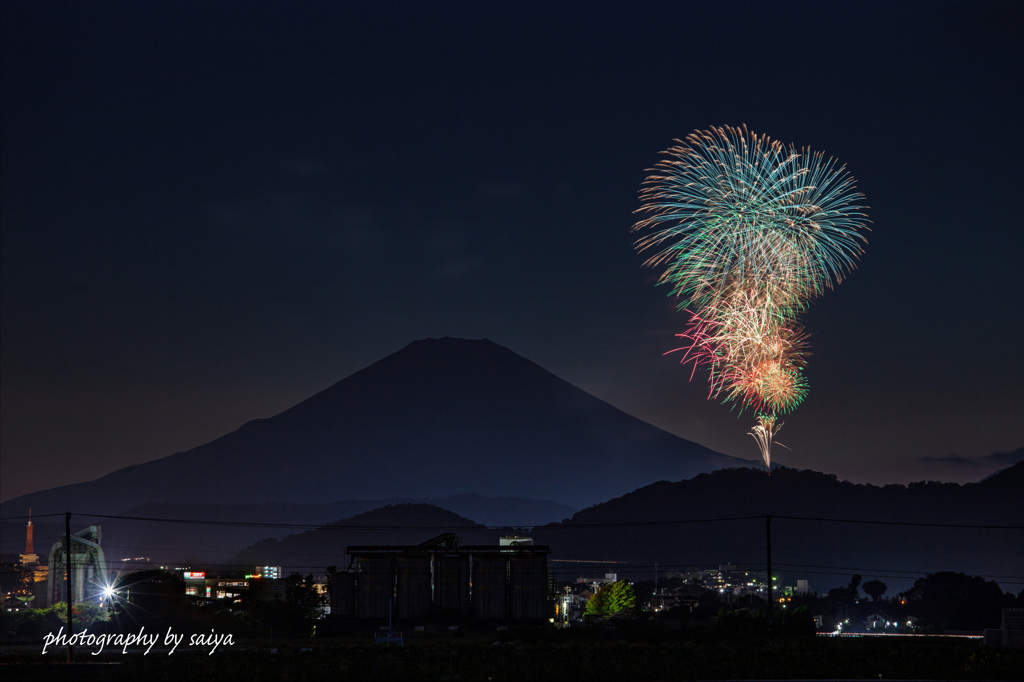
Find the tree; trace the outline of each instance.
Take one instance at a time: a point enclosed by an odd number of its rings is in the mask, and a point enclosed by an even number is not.
[[[851,603],[855,602],[859,596],[858,587],[861,585],[862,577],[859,573],[852,576],[852,578],[847,589],[848,593],[848,598]]]
[[[836,605],[843,605],[847,604],[849,591],[846,587],[836,587],[829,590],[827,597],[829,601]]]
[[[977,630],[999,626],[1001,609],[1008,600],[997,583],[993,581],[986,581],[983,577],[951,572],[937,572],[918,579],[908,594],[908,613],[919,616],[923,627],[940,632],[947,629],[960,630]]]
[[[878,602],[887,590],[887,584],[876,579],[867,582],[862,585],[862,588],[865,593],[872,597],[874,602]]]
[[[603,585],[588,601],[585,610],[585,615],[600,617],[610,616],[624,609],[634,608],[636,604],[636,593],[632,585],[626,581],[619,581],[615,583]]]
[[[608,594],[610,586],[606,584],[601,586],[598,590],[588,601],[585,608],[585,616],[600,617],[607,615],[607,610]]]
[[[612,615],[622,610],[635,608],[637,600],[637,596],[634,588],[628,581],[618,581],[612,585],[609,591],[608,608],[608,615]]]
[[[286,596],[289,603],[295,606],[308,618],[316,619],[321,615],[323,607],[323,598],[314,586],[315,582],[311,573],[304,577],[297,573],[292,573],[287,578]]]
[[[0,630],[5,641],[31,641],[40,640],[47,634],[56,634],[61,627],[66,627],[66,603],[60,602],[49,607],[45,607],[19,611],[12,611],[0,610]],[[74,629],[77,633],[83,630],[83,625],[80,620],[80,616],[77,611],[74,615]]]

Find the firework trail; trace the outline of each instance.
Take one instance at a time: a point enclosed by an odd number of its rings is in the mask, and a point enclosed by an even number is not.
[[[774,436],[782,426],[776,416],[793,411],[807,395],[808,385],[803,373],[808,353],[807,333],[797,319],[813,300],[842,280],[862,252],[868,220],[853,178],[831,158],[753,133],[745,127],[724,126],[694,133],[667,150],[642,184],[640,217],[632,229],[644,233],[636,242],[637,251],[649,253],[644,265],[662,269],[659,279],[690,317],[686,330],[676,336],[685,340],[682,361],[709,372],[709,397],[758,412],[758,423],[750,430],[770,471],[770,450]]]

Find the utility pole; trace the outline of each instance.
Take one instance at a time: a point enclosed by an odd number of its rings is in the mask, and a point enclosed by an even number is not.
[[[66,614],[68,642],[67,647],[67,663],[71,663],[73,656],[73,647],[71,643],[73,631],[73,588],[70,526],[71,512],[66,512],[65,519],[65,544],[64,548],[65,556],[66,607]]]
[[[768,596],[768,611],[769,633],[773,632],[773,604],[774,600],[773,595],[772,565],[771,552],[771,527],[772,515],[766,516],[766,545]]]

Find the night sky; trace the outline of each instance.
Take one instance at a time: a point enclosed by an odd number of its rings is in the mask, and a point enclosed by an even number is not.
[[[873,230],[857,270],[802,317],[812,335],[807,402],[784,420],[775,460],[857,482],[974,481],[1013,462],[991,455],[1024,447],[1024,238],[1022,234],[1023,6],[1015,2],[426,3],[422,2],[246,3],[11,2],[2,6],[2,431],[0,499],[87,479],[203,444],[257,418],[270,417],[419,338],[448,336],[492,339],[629,414],[726,454],[759,459],[748,430],[754,418],[707,399],[707,383],[670,353],[686,320],[631,245],[640,184],[663,150],[695,129],[744,124],[777,140],[824,151],[846,165],[865,195]]]

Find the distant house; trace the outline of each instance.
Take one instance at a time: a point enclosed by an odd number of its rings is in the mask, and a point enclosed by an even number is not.
[[[879,612],[875,612],[867,616],[864,620],[864,629],[869,632],[873,632],[884,631],[888,627],[890,622],[885,614]]]
[[[461,545],[454,534],[448,533],[421,544],[412,546],[348,546],[345,551],[351,560],[349,571],[334,574],[330,588],[332,614],[360,619],[442,619],[449,622],[478,621],[537,620],[549,618],[548,547],[523,543],[500,545]]]

